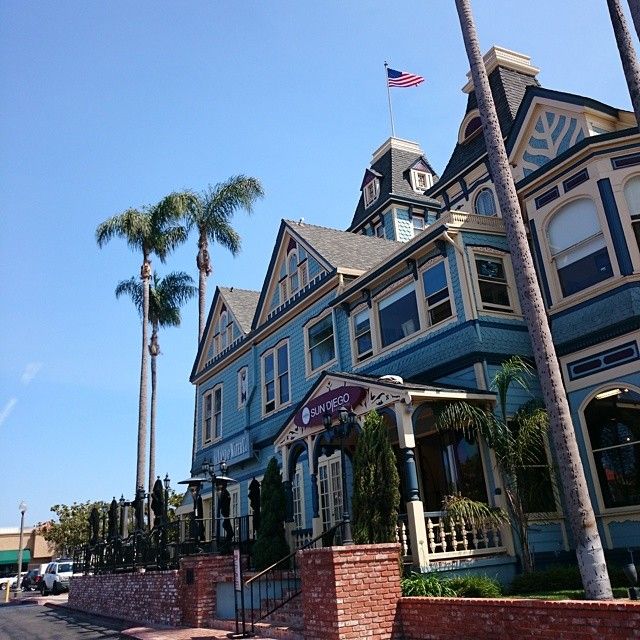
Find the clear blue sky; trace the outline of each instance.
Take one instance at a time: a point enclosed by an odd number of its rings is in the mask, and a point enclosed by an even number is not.
[[[243,253],[234,260],[216,247],[208,300],[217,284],[260,289],[280,219],[304,217],[310,223],[346,228],[354,211],[361,177],[374,149],[390,135],[383,64],[426,76],[425,85],[393,91],[397,136],[419,141],[435,168],[441,172],[454,144],[467,97],[460,92],[468,69],[453,1],[399,3],[350,1],[34,2],[4,0],[0,5],[0,132],[2,213],[0,220],[0,526],[18,526],[18,502],[28,502],[27,525],[49,518],[52,504],[132,495],[135,473],[140,326],[131,302],[113,297],[117,282],[138,273],[141,259],[117,239],[100,251],[94,241],[96,225],[126,208],[155,202],[174,189],[201,188],[241,172],[262,179],[266,193],[253,218],[237,217],[236,225],[244,240]],[[587,95],[624,109],[630,106],[604,0],[474,1],[483,52],[495,43],[529,54],[546,87]],[[157,471],[177,482],[189,473],[194,391],[188,380],[196,349],[197,307],[195,300],[183,310],[183,325],[160,335]],[[156,271],[184,270],[196,277],[194,238],[165,265],[154,263]]]

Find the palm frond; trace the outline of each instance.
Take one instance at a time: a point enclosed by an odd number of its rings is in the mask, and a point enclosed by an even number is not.
[[[436,428],[440,431],[455,431],[463,433],[468,438],[475,438],[479,436],[485,439],[490,446],[497,449],[501,447],[501,443],[509,436],[508,431],[492,412],[479,406],[462,401],[458,401],[439,406],[435,408]]]
[[[164,263],[168,254],[178,246],[184,243],[188,236],[188,232],[185,226],[178,224],[170,226],[162,225],[154,230],[153,236],[150,240],[149,246],[150,252],[152,252]]]
[[[206,229],[206,234],[210,240],[220,245],[229,250],[231,254],[235,256],[241,250],[241,237],[233,228],[229,222],[220,217],[216,222],[212,217],[209,221],[209,224]]]
[[[150,321],[160,327],[179,326],[181,320],[180,307],[196,294],[197,289],[193,284],[192,278],[184,272],[173,272],[161,279],[154,274],[153,284],[150,288],[150,298],[149,313]]]
[[[491,507],[486,503],[479,501],[475,501],[458,493],[451,495],[445,496],[442,505],[442,509],[445,513],[445,519],[454,522],[465,522],[474,526],[479,527],[485,525],[500,525],[509,521],[507,513],[503,509],[496,507]]]
[[[99,225],[96,230],[96,241],[99,247],[103,247],[107,242],[116,237],[124,239],[131,248],[138,250],[142,248],[145,238],[148,234],[150,229],[150,220],[148,215],[144,211],[140,211],[136,209],[129,209],[121,213],[109,218]]]
[[[534,372],[532,367],[524,360],[520,356],[514,355],[504,361],[496,372],[491,383],[491,388],[496,390],[499,398],[499,402],[503,420],[506,420],[507,395],[512,384],[516,383],[524,389],[529,391],[530,387],[529,381]]]
[[[214,186],[209,186],[205,192],[205,200],[207,204],[205,208],[205,215],[217,214],[229,220],[237,210],[242,209],[251,214],[256,200],[264,196],[264,192],[261,183],[255,178],[239,175],[231,177],[227,180]]]
[[[134,277],[133,277],[128,280],[124,280],[119,282],[115,290],[116,299],[124,295],[128,295],[131,299],[139,312],[142,316],[143,298],[143,287],[142,282]]]

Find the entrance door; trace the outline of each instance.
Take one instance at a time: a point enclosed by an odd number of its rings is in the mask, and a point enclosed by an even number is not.
[[[342,520],[342,479],[340,453],[336,452],[329,457],[320,460],[318,465],[319,491],[321,517],[323,530],[327,530]]]

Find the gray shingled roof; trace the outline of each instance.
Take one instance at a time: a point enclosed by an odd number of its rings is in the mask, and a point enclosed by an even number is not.
[[[248,333],[250,332],[253,319],[259,300],[260,292],[241,289],[234,287],[229,288],[223,287],[219,287],[221,292],[231,311],[237,320],[243,332]]]
[[[494,100],[500,126],[503,136],[507,136],[513,124],[518,109],[524,97],[527,87],[540,85],[536,78],[499,66],[489,76],[489,83]],[[484,135],[477,135],[467,143],[457,144],[437,184],[426,193],[437,194],[447,182],[475,160],[481,157],[486,151]],[[471,111],[477,108],[477,99],[474,91],[469,94],[465,115]]]
[[[368,270],[400,247],[404,243],[361,234],[302,223],[286,221],[293,234],[297,235],[333,266],[363,270]]]
[[[435,172],[424,155],[410,152],[402,149],[391,147],[387,152],[371,165],[370,169],[382,176],[380,180],[380,195],[373,205],[365,209],[363,193],[361,194],[352,220],[349,229],[354,229],[359,225],[373,212],[390,199],[390,196],[394,195],[420,203],[429,204],[439,207],[439,203],[428,197],[415,192],[410,183],[408,169],[421,157],[435,176]]]

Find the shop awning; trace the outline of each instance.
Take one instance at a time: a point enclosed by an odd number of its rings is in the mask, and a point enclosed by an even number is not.
[[[19,551],[17,550],[6,550],[0,551],[0,565],[5,564],[17,564]],[[31,561],[31,554],[29,549],[23,549],[22,556],[22,563]]]

